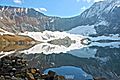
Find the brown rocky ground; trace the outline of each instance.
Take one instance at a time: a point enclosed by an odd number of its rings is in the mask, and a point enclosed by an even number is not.
[[[0,35],[0,44],[10,44],[8,43],[13,44],[29,44],[35,42],[35,40],[27,36],[13,35],[7,34],[3,34],[5,35]]]

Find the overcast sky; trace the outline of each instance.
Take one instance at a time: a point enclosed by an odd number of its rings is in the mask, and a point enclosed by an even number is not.
[[[101,0],[0,0],[0,5],[5,5],[18,6],[25,7],[34,8],[39,11],[42,12],[47,15],[56,16],[65,17],[69,17],[73,16],[78,15],[82,12],[87,8],[91,6],[94,2],[103,1]]]

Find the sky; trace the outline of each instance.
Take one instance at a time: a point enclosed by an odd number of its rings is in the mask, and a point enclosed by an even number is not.
[[[80,15],[80,13],[81,13],[86,9],[90,7],[94,2],[102,1],[104,0],[0,0],[0,5],[15,6],[19,7],[34,8],[38,11],[39,11],[47,15],[51,16],[66,17],[70,17]]]

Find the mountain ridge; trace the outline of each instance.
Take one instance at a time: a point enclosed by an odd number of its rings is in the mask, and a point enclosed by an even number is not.
[[[71,22],[71,18],[63,18],[52,16],[54,17],[44,15],[43,13],[39,12],[32,8],[22,8],[18,7],[4,6],[0,6],[0,26],[1,24],[0,28],[7,30],[6,29],[8,30],[6,31],[15,32],[13,33],[17,32],[32,31],[42,31],[46,30],[57,31],[55,30],[60,31],[62,31],[71,29],[75,24],[72,24],[72,26],[69,26],[70,22]],[[61,26],[65,26],[64,28]],[[68,26],[66,24],[67,22]]]
[[[84,11],[84,12],[77,16],[69,18],[62,18],[54,16],[49,16],[42,14],[44,13],[39,12],[32,8],[24,8],[16,7],[4,6],[0,6],[0,28],[1,28],[10,32],[16,33],[28,31],[41,32],[46,30],[53,31],[68,31],[79,26],[94,26],[95,31],[96,29],[96,34],[104,35],[107,34],[120,34],[120,26],[119,22],[120,22],[119,18],[120,18],[119,14],[120,10],[120,1],[118,0],[106,0],[104,1],[96,2],[89,8]],[[81,29],[80,31],[82,31]]]
[[[84,11],[84,12],[78,17],[82,19],[81,23],[80,21],[79,24],[84,25],[94,25],[97,33],[100,34],[120,34],[120,29],[119,25],[120,27],[119,20],[120,16],[118,15],[120,11],[120,7],[119,4],[120,6],[120,1],[118,0],[109,0],[111,1],[105,0],[106,1],[102,1],[94,3],[91,7]],[[104,23],[104,24],[102,23],[103,21]],[[116,28],[118,29],[115,29]]]

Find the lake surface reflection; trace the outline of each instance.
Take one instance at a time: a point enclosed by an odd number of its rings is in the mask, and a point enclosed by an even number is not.
[[[64,66],[71,66],[75,67],[80,68],[87,73],[90,74],[95,77],[106,77],[110,80],[119,80],[120,74],[120,45],[115,43],[107,43],[104,45],[101,43],[99,43],[99,45],[97,44],[85,46],[83,45],[74,45],[74,44],[68,47],[55,45],[47,44],[40,44],[33,46],[35,45],[9,45],[5,46],[1,45],[0,52],[0,57],[2,57],[6,55],[22,56],[24,58],[28,60],[28,63],[30,67],[36,67],[40,69],[43,72],[48,69],[52,68],[56,68]],[[110,45],[107,45],[108,44]],[[101,46],[102,45],[104,46]]]

